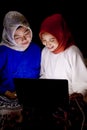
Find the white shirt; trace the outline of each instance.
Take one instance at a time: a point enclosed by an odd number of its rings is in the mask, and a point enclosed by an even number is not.
[[[72,46],[71,46],[64,51],[57,54],[55,54],[51,52],[45,47],[44,47],[42,51],[41,64],[41,70],[40,74],[41,76],[40,78],[57,79],[67,79],[68,81],[69,90],[69,94],[73,94],[71,93],[75,92],[84,94],[85,90],[87,90],[87,69],[85,65],[83,56],[82,55],[80,50],[74,45]]]

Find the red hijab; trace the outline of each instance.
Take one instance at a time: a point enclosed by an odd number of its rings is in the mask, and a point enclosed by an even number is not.
[[[62,15],[60,14],[54,14],[50,16],[45,19],[42,23],[40,29],[39,36],[41,40],[41,38],[42,34],[46,32],[51,34],[52,35],[57,39],[59,44],[58,48],[54,51],[54,53],[58,53],[63,51],[70,46],[74,44],[74,40],[72,35],[70,31],[69,32],[69,28],[68,28],[66,23]]]

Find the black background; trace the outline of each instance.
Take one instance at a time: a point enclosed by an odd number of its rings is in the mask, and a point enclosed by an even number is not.
[[[80,49],[85,57],[87,57],[87,33],[86,29],[87,23],[86,16],[87,18],[87,10],[86,1],[84,0],[81,1],[77,0],[40,0],[42,1],[38,0],[2,0],[0,4],[0,41],[1,39],[2,32],[3,26],[3,20],[4,16],[8,11],[15,10],[20,12],[25,15],[29,22],[33,32],[33,41],[36,42],[42,46],[41,42],[40,41],[38,36],[40,25],[44,18],[54,13],[62,13],[68,24],[75,39],[77,45]]]

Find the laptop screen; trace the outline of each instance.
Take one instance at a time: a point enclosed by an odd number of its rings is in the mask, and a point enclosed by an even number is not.
[[[19,102],[21,104],[26,108],[27,107],[49,107],[47,108],[51,107],[56,106],[54,107],[59,106],[64,108],[62,109],[67,109],[68,107],[69,102],[68,87],[68,82],[67,80],[59,79],[25,79],[17,78],[15,79],[14,80],[14,81]]]

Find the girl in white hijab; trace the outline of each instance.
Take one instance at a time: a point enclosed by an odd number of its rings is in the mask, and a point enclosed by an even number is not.
[[[14,114],[14,110],[18,112],[20,112],[20,111],[22,108],[18,102],[17,96],[16,94],[14,82],[14,78],[39,78],[40,69],[40,65],[41,49],[37,43],[32,42],[32,31],[28,22],[24,15],[19,12],[15,11],[9,11],[5,16],[3,22],[3,28],[2,37],[0,45],[0,105],[0,114],[2,114],[2,110],[4,113],[4,108],[7,112],[6,114],[13,112]],[[15,114],[17,114],[16,112]],[[4,126],[6,126],[5,124]]]

